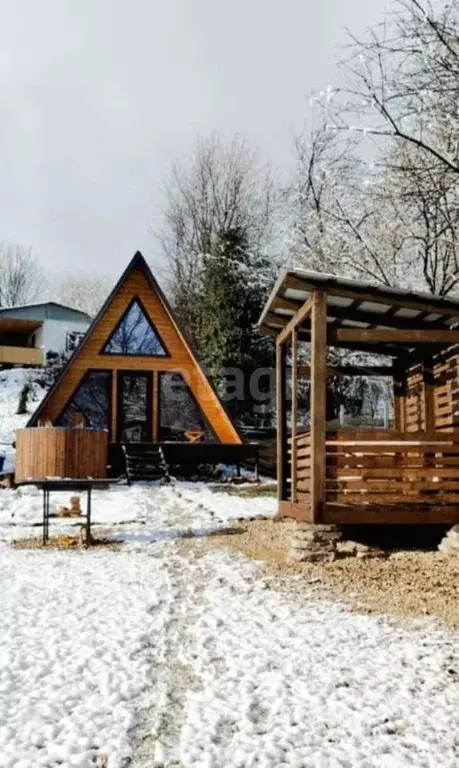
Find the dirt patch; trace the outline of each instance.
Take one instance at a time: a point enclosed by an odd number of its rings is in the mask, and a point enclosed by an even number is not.
[[[260,519],[251,521],[245,521],[232,528],[213,531],[211,535],[198,538],[184,539],[180,544],[182,551],[186,552],[191,550],[197,555],[203,554],[212,549],[226,548],[243,554],[250,558],[264,562],[265,569],[272,570],[282,569],[287,571],[294,570],[288,564],[288,555],[290,542],[291,526],[289,522],[274,523],[271,519]]]
[[[58,536],[50,538],[44,547],[42,537],[38,538],[34,538],[20,539],[12,541],[11,546],[16,549],[26,549],[57,550],[81,550],[90,549],[94,547],[105,547],[117,549],[121,546],[122,542],[115,542],[111,540],[99,539],[92,539],[90,547],[86,547],[79,538],[67,536]]]
[[[260,519],[251,521],[244,521],[240,525],[225,529],[212,531],[211,535],[193,539],[184,540],[181,546],[186,550],[193,549],[197,554],[204,553],[210,549],[215,549],[225,547],[240,552],[253,559],[264,561],[267,568],[276,564],[287,568],[287,558],[289,546],[289,536],[290,524],[275,523],[271,520]]]
[[[439,617],[450,627],[459,630],[459,557],[446,556],[437,551],[394,551],[388,559],[382,560],[377,559],[363,560],[351,558],[328,563],[303,563],[293,564],[289,563],[290,537],[295,523],[291,521],[275,522],[271,520],[258,520],[242,523],[238,531],[229,535],[219,536],[218,532],[209,538],[184,541],[181,546],[193,550],[198,554],[217,548],[228,548],[256,560],[262,561],[267,573],[288,574],[300,574],[304,576],[304,582],[296,580],[292,585],[295,590],[303,586],[313,593],[344,600],[352,609],[367,613],[384,613],[407,617]]]
[[[276,497],[277,493],[277,483],[265,483],[263,484],[256,484],[252,486],[246,484],[241,486],[228,484],[222,484],[214,485],[211,489],[217,492],[223,490],[226,494],[244,498],[265,497]]]

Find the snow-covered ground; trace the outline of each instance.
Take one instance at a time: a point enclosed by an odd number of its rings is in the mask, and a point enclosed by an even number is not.
[[[120,486],[94,493],[95,532],[124,542],[120,548],[67,552],[11,549],[10,540],[40,534],[41,496],[34,488],[0,493],[0,768],[95,768],[147,767],[218,768],[313,768],[452,768],[458,765],[459,662],[457,636],[426,621],[401,628],[387,618],[354,614],[334,603],[309,598],[294,577],[287,577],[290,590],[280,590],[276,579],[265,580],[256,565],[224,550],[211,550],[202,557],[186,553],[177,545],[184,532],[202,536],[216,528],[231,526],[236,518],[272,514],[276,504],[271,498],[245,499],[214,492],[204,485],[178,483],[171,486]],[[72,521],[52,520],[51,533],[72,530]],[[68,503],[68,494],[55,496],[55,504]]]
[[[272,498],[241,498],[212,490],[204,484],[178,483],[169,486],[153,485],[117,486],[93,494],[94,534],[121,543],[117,549],[96,548],[85,551],[27,550],[11,548],[11,540],[41,535],[42,495],[34,488],[0,491],[0,768],[239,768],[455,768],[459,763],[457,716],[459,705],[459,665],[457,636],[429,622],[418,622],[402,628],[388,618],[353,614],[338,604],[309,597],[296,576],[286,576],[281,589],[278,578],[265,579],[256,565],[235,554],[213,549],[200,558],[178,547],[183,535],[205,536],[216,528],[229,527],[239,518],[270,516],[276,511]],[[16,430],[29,418],[15,415],[20,391],[28,373],[17,369],[0,373],[0,441],[9,449]],[[50,534],[76,532],[79,521],[53,518]],[[69,494],[52,495],[54,510],[68,504]],[[33,407],[43,394],[35,389]]]

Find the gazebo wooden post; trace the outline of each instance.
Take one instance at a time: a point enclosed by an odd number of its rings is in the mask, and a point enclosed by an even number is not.
[[[394,406],[394,426],[397,431],[405,431],[405,419],[406,397],[406,371],[402,363],[398,360],[393,363],[393,384]]]
[[[311,515],[313,524],[319,522],[323,515],[325,503],[326,457],[326,403],[327,355],[327,293],[320,291],[315,291],[312,295],[311,340],[311,383],[310,396],[311,430]]]
[[[291,356],[291,500],[293,503],[297,501],[297,442],[296,438],[297,434],[298,408],[298,332],[296,327],[292,333]]]
[[[286,376],[285,372],[286,356],[286,351],[282,340],[278,338],[276,345],[276,408],[277,430],[277,480],[278,486],[277,493],[279,502],[286,500],[286,494],[288,463],[287,429],[286,416]]]

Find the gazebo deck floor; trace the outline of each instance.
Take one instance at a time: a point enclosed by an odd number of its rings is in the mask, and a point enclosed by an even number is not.
[[[370,503],[354,504],[326,504],[323,512],[318,519],[313,520],[311,505],[298,502],[280,501],[278,517],[290,517],[298,521],[321,524],[352,525],[384,524],[388,525],[397,524],[403,525],[436,524],[452,525],[459,524],[459,504],[455,506],[435,504],[429,505],[412,504],[404,506],[400,504],[374,504]]]

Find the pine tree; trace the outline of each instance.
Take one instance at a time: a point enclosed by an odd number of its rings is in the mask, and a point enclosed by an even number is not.
[[[274,353],[272,341],[261,336],[255,326],[259,318],[273,277],[271,262],[261,254],[250,253],[244,232],[238,228],[226,230],[218,235],[210,253],[204,257],[199,300],[199,316],[197,334],[197,342],[200,353],[221,395],[225,396],[227,389],[226,375],[227,369],[236,369],[242,372],[244,386],[242,399],[236,399],[230,403],[230,409],[236,417],[251,409],[249,386],[252,373],[258,368],[273,365]]]
[[[159,234],[161,245],[170,270],[170,294],[177,317],[189,333],[221,394],[237,391],[237,397],[226,403],[235,418],[252,409],[250,394],[250,376],[258,367],[272,365],[274,359],[272,339],[261,337],[255,326],[274,279],[274,273],[270,265],[274,262],[273,251],[276,202],[277,195],[270,168],[260,164],[258,156],[241,139],[235,138],[226,145],[215,135],[199,140],[187,160],[175,164],[166,183],[167,201],[164,217],[164,225]],[[236,385],[233,377],[224,374],[228,368],[238,369],[238,379]]]

